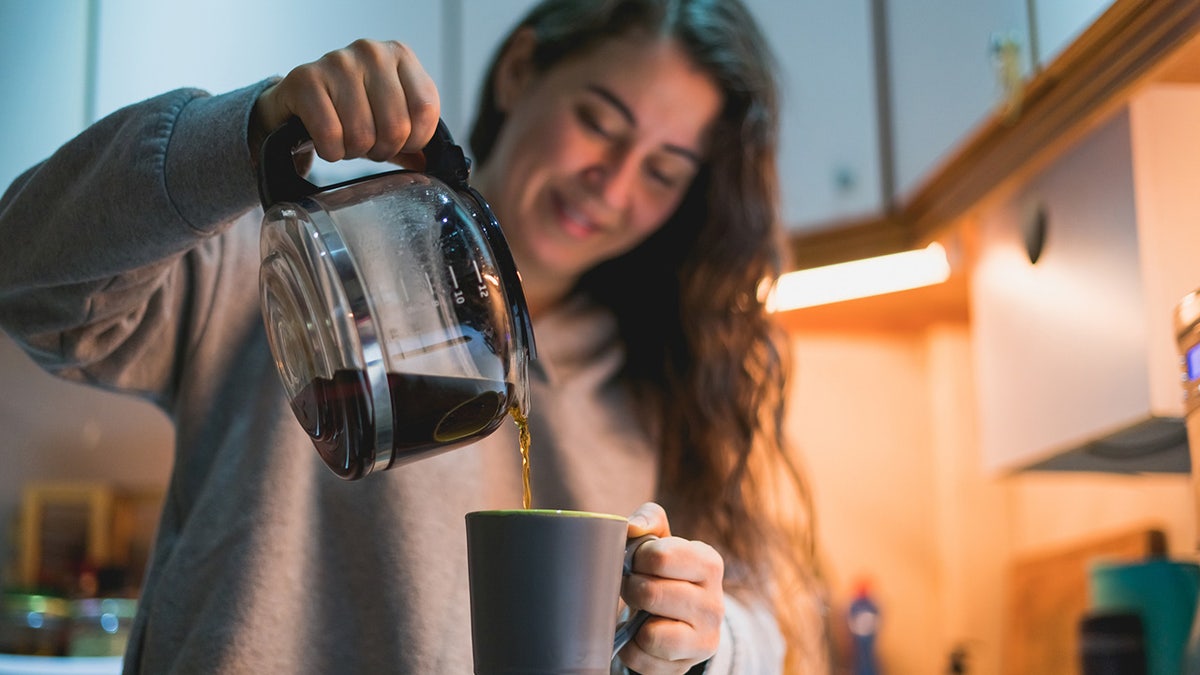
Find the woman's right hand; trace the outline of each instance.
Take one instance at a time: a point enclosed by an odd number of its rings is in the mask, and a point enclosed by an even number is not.
[[[378,161],[401,162],[418,154],[434,134],[440,115],[440,102],[437,87],[409,47],[394,41],[357,40],[348,46],[328,53],[316,61],[296,67],[281,80],[263,91],[255,103],[251,124],[251,150],[257,160],[258,142],[292,116],[298,116],[311,136],[318,155],[328,162],[363,157]]]

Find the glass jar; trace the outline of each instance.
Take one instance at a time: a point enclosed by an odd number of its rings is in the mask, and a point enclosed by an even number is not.
[[[69,602],[65,599],[42,595],[21,593],[4,593],[0,606],[0,653],[43,656],[60,656],[66,654],[67,632],[71,616]]]
[[[88,598],[75,600],[71,604],[72,614],[69,633],[69,656],[120,656],[124,654],[137,608],[137,600],[125,598]]]

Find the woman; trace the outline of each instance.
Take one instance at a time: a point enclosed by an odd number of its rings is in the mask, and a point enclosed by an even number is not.
[[[472,144],[479,163],[472,180],[498,213],[522,275],[540,351],[531,378],[535,502],[549,506],[632,514],[628,534],[662,537],[640,548],[621,597],[655,615],[619,655],[624,667],[642,674],[780,672],[785,634],[792,651],[788,673],[823,660],[799,607],[813,604],[805,501],[778,501],[778,487],[804,491],[781,446],[783,364],[759,292],[779,269],[774,175],[775,96],[763,40],[742,6],[732,0],[551,0],[534,9],[503,44],[488,76]],[[0,267],[0,322],[42,365],[64,377],[145,395],[169,413],[177,428],[174,471],[126,665],[128,671],[469,673],[471,659],[462,515],[471,510],[519,505],[519,462],[509,428],[473,445],[350,484],[325,471],[287,406],[267,348],[257,300],[258,228],[253,161],[259,139],[293,115],[301,117],[323,159],[405,160],[425,146],[440,114],[436,86],[403,45],[360,41],[273,80],[219,97],[184,89],[135,105],[100,121],[15,182],[0,205],[0,234],[23,254]]]

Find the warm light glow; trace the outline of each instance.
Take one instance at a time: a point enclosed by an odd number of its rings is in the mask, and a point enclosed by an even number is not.
[[[768,311],[778,312],[905,290],[942,283],[950,276],[950,267],[944,248],[935,242],[922,249],[909,251],[792,272],[781,276],[767,301]]]

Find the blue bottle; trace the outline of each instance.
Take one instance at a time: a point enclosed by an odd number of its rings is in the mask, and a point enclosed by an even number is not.
[[[880,612],[878,607],[870,595],[868,583],[861,581],[848,608],[847,618],[853,643],[852,664],[852,675],[881,675],[876,653],[876,639],[879,627]]]

